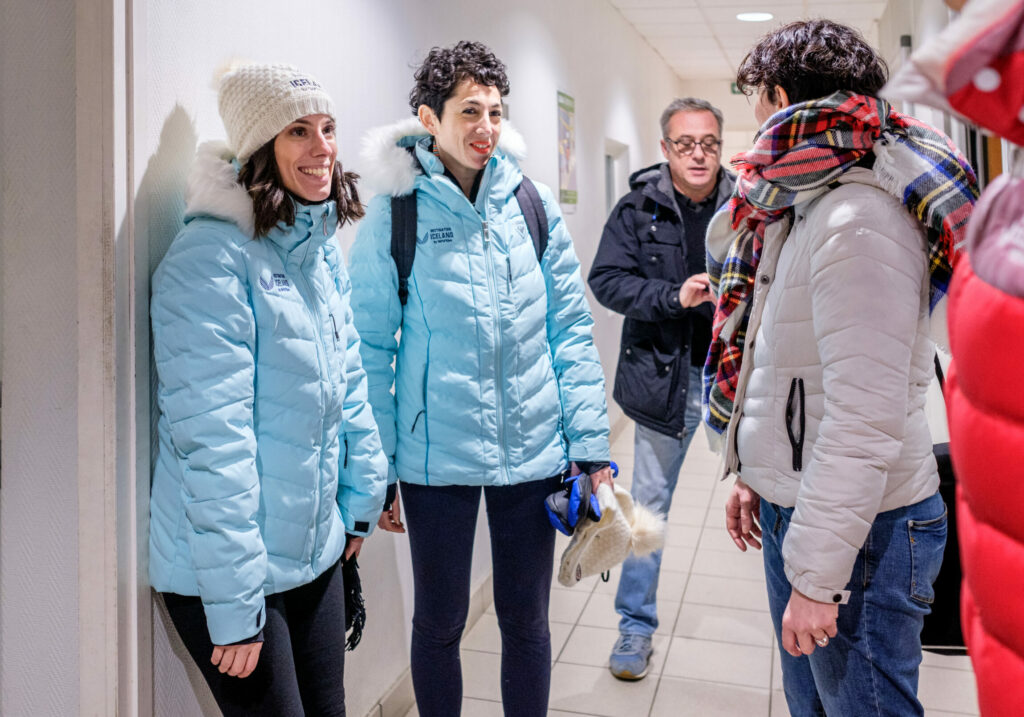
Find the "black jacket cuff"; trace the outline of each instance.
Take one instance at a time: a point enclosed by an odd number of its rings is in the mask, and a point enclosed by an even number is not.
[[[609,461],[581,461],[577,460],[576,463],[582,471],[588,475],[608,467],[610,466]]]
[[[666,300],[667,312],[670,318],[678,318],[682,316],[686,313],[687,309],[681,306],[679,295],[682,284],[673,284],[670,288],[670,293]]]
[[[229,644],[234,646],[241,645],[259,643],[264,642],[264,631],[261,629],[257,634],[251,637],[246,638]]]

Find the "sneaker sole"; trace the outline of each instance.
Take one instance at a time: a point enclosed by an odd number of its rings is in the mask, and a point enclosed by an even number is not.
[[[635,675],[631,672],[625,671],[617,673],[613,671],[610,673],[616,678],[625,681],[637,681],[642,679],[649,673],[649,661],[648,664],[641,673]]]

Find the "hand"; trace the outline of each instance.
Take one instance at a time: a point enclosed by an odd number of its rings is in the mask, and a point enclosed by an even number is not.
[[[741,551],[747,551],[747,544],[756,549],[761,549],[761,543],[759,539],[762,535],[759,520],[760,496],[738,477],[730,492],[726,502],[726,527],[734,542]]]
[[[263,642],[256,642],[247,644],[220,646],[214,646],[211,658],[211,663],[218,667],[219,671],[234,677],[244,678],[249,676],[257,666]]]
[[[710,280],[706,272],[688,277],[679,289],[679,299],[680,305],[684,308],[691,308],[705,302],[715,303],[715,298],[710,289]]]
[[[782,619],[782,646],[791,656],[798,657],[802,654],[809,655],[814,652],[817,640],[836,637],[837,631],[838,605],[816,601],[793,589]]]
[[[606,467],[591,474],[590,477],[592,484],[593,493],[596,495],[599,485],[605,484],[614,490],[614,485],[611,467]]]
[[[378,527],[388,532],[405,533],[406,531],[400,517],[401,513],[399,492],[396,490],[395,496],[390,508],[383,510],[378,522]]]
[[[365,538],[363,537],[348,535],[344,554],[344,558],[346,561],[353,557],[359,558],[358,557]]]

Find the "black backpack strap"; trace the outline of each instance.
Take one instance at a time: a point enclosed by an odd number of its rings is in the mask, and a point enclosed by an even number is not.
[[[514,195],[519,204],[535,247],[538,261],[542,258],[548,243],[549,235],[547,219],[543,204],[535,185],[528,177],[524,176],[522,182],[514,191]]]
[[[391,201],[391,253],[397,269],[398,277],[398,293],[402,306],[406,304],[408,296],[408,280],[411,272],[416,250],[417,206],[417,194],[415,190],[411,193],[403,196],[392,196]]]

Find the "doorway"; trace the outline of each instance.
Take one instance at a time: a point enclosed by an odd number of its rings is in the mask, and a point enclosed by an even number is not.
[[[628,191],[629,161],[629,149],[627,145],[616,140],[605,138],[604,167],[605,191],[605,216],[609,216],[619,199]]]

